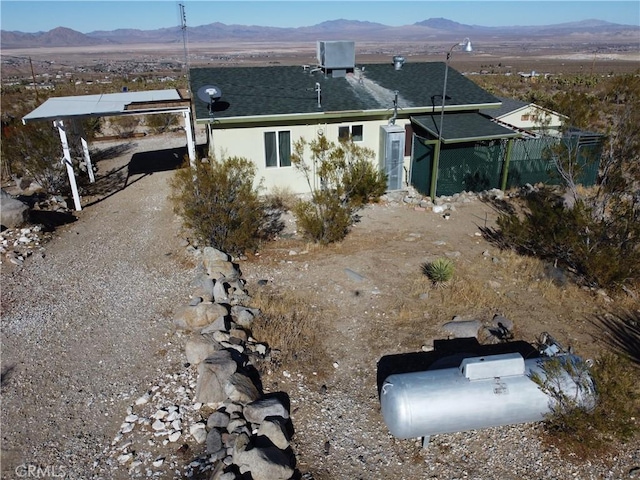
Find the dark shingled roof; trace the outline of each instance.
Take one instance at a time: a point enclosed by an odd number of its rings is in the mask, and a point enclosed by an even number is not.
[[[446,113],[444,117],[442,131],[442,136],[444,144],[452,143],[515,137],[519,137],[519,134],[492,121],[484,115],[477,113],[470,113]],[[440,127],[441,114],[432,114],[434,115],[412,116],[411,118],[413,123],[424,129],[437,138]]]
[[[481,113],[491,116],[493,118],[499,118],[499,117],[517,110],[525,106],[529,105],[529,103],[522,101],[514,99],[503,97],[498,97],[502,104],[499,108],[495,109],[482,109]]]
[[[398,109],[418,109],[422,112],[439,111],[441,107],[445,62],[415,63],[404,63],[402,70],[395,70],[392,64],[356,65],[356,73],[337,78],[327,77],[320,71],[314,73],[297,66],[194,68],[190,70],[191,90],[195,94],[203,85],[215,85],[223,92],[214,114],[217,119],[257,116],[302,115],[307,116],[333,114],[340,116],[343,112],[389,111],[390,116],[393,109],[394,91],[398,91]],[[463,106],[476,109],[493,105],[498,106],[501,101],[449,66],[447,86],[447,107]],[[210,121],[208,105],[195,98],[196,121]],[[321,108],[318,107],[316,82],[320,84],[321,94]]]

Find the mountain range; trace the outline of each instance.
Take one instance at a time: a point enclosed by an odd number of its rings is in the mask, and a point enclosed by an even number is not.
[[[459,40],[461,36],[477,39],[506,40],[520,40],[524,43],[537,40],[570,39],[577,41],[609,41],[615,43],[637,43],[640,36],[640,25],[623,25],[597,20],[591,20],[542,26],[520,26],[490,27],[462,24],[443,18],[432,18],[409,25],[395,27],[371,22],[339,19],[324,22],[311,26],[292,28],[238,25],[227,25],[219,22],[188,28],[184,31],[180,26],[152,30],[120,29],[109,31],[94,31],[86,34],[64,27],[59,27],[46,32],[27,33],[16,31],[0,30],[0,43],[3,49],[100,45],[167,44],[182,42],[184,33],[190,43],[203,43],[216,41],[263,42],[306,42],[319,40],[386,41],[442,41]]]

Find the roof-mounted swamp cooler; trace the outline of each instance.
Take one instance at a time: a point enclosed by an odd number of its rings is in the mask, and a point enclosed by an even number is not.
[[[391,434],[400,439],[423,437],[423,446],[427,446],[431,435],[464,431],[529,422],[541,421],[558,407],[558,397],[572,399],[572,405],[589,409],[594,407],[596,400],[595,387],[587,368],[590,362],[563,350],[552,338],[546,334],[537,355],[525,359],[520,352],[499,353],[494,355],[446,357],[436,360],[427,370],[389,375],[382,384],[380,392],[381,411],[385,422]]]

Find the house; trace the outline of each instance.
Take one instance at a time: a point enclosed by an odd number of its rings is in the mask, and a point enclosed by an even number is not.
[[[535,104],[502,97],[498,97],[502,104],[498,109],[484,109],[480,112],[506,125],[517,128],[536,135],[544,135],[559,136],[564,125],[568,119],[566,116]]]
[[[265,188],[287,188],[294,193],[309,192],[305,178],[291,165],[290,156],[293,142],[301,138],[311,140],[322,134],[334,142],[350,137],[355,142],[376,152],[376,161],[388,177],[388,190],[398,190],[412,184],[425,193],[446,194],[449,188],[464,188],[463,184],[445,183],[445,191],[435,186],[439,177],[438,162],[447,151],[459,152],[465,146],[471,157],[463,159],[465,175],[474,174],[475,162],[486,162],[488,157],[479,151],[493,142],[521,136],[517,131],[499,124],[479,111],[501,107],[501,101],[443,62],[413,63],[397,55],[386,64],[356,64],[354,42],[339,41],[321,42],[317,43],[317,65],[246,67],[194,68],[189,71],[194,100],[195,124],[206,128],[210,156],[240,156],[250,159],[257,167],[257,179],[263,179]]]

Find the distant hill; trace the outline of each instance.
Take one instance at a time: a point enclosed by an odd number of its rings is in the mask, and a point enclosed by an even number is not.
[[[249,41],[292,42],[324,40],[382,41],[386,40],[401,41],[456,41],[467,35],[475,41],[485,38],[518,40],[576,38],[636,42],[640,34],[640,27],[635,25],[623,25],[597,20],[592,20],[544,26],[524,26],[490,27],[462,24],[443,18],[432,18],[409,25],[396,27],[370,22],[340,19],[323,22],[315,25],[295,28],[285,28],[241,25],[230,25],[215,23],[187,28],[189,43],[201,43],[215,41]],[[121,29],[110,31],[96,31],[85,34],[63,27],[59,27],[47,32],[28,33],[0,30],[0,45],[5,49],[40,47],[86,46],[106,44],[119,44],[123,45],[144,43],[167,44],[182,42],[182,29],[178,26],[153,30]]]

